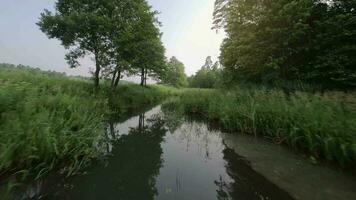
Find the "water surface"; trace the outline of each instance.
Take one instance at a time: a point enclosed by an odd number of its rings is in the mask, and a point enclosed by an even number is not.
[[[204,123],[184,118],[176,115],[177,113],[168,109],[158,106],[149,111],[120,123],[109,123],[107,131],[107,143],[101,148],[106,155],[104,160],[97,165],[88,170],[87,174],[75,177],[69,180],[64,179],[61,181],[45,180],[35,183],[28,187],[27,191],[19,195],[17,199],[59,199],[63,200],[70,199],[104,199],[143,200],[147,199],[170,200],[180,199],[195,200],[216,200],[229,199],[248,200],[281,199],[285,200],[292,199],[289,194],[272,183],[252,169],[248,161],[226,146],[221,132],[212,130]]]

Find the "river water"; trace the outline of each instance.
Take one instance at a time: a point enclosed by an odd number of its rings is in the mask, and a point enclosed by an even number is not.
[[[231,137],[219,131],[211,129],[206,123],[179,115],[177,111],[162,106],[158,106],[146,112],[122,122],[113,122],[108,125],[107,132],[108,142],[101,148],[105,155],[105,159],[94,166],[84,175],[74,177],[70,179],[40,181],[32,184],[22,193],[18,194],[17,199],[49,199],[74,200],[78,199],[93,200],[147,200],[153,199],[162,200],[221,200],[230,199],[243,200],[294,199],[295,197],[267,179],[266,176],[254,170],[249,161],[227,146],[226,138]]]

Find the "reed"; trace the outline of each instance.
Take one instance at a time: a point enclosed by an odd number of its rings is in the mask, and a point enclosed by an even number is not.
[[[176,92],[174,89],[163,86],[156,86],[142,87],[131,84],[120,85],[118,89],[113,92],[109,87],[103,86],[100,91],[94,91],[90,81],[80,77],[70,77],[54,72],[44,72],[39,70],[21,66],[16,67],[11,65],[0,64],[0,177],[15,175],[19,177],[30,175],[39,178],[56,169],[67,176],[75,175],[88,166],[97,158],[101,156],[100,145],[104,138],[107,120],[113,113],[119,117],[134,108],[138,109],[143,106],[156,103],[162,99]]]
[[[187,91],[181,95],[181,102],[184,106],[186,112],[191,113],[200,113],[210,120],[217,121],[223,129],[236,132],[260,135],[270,139],[279,144],[286,144],[290,147],[296,150],[306,152],[317,158],[325,159],[329,161],[338,163],[342,166],[355,166],[356,156],[356,114],[354,104],[356,100],[353,94],[338,93],[334,92],[319,94],[315,94],[298,92],[288,95],[281,91],[277,90],[257,89],[259,88],[251,89],[236,88],[238,89],[228,91],[220,90],[193,90]]]

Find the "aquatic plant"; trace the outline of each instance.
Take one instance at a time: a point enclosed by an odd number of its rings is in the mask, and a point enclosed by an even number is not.
[[[186,112],[191,113],[199,113],[203,115],[208,119],[214,121],[218,121],[222,128],[226,130],[263,136],[270,139],[279,144],[286,144],[296,150],[306,152],[315,157],[325,159],[332,162],[336,162],[343,166],[355,165],[356,159],[356,125],[355,96],[351,94],[338,93],[334,92],[319,94],[315,94],[299,92],[288,95],[281,91],[277,90],[269,90],[261,88],[249,89],[237,88],[234,90],[227,91],[209,90],[188,90],[181,95],[181,102],[184,106]]]
[[[114,91],[104,85],[101,91],[94,91],[91,81],[78,77],[68,77],[63,74],[52,72],[47,72],[22,66],[15,66],[0,64],[0,176],[16,175],[18,177],[30,175],[39,178],[54,170],[58,170],[67,176],[76,174],[86,167],[101,154],[97,146],[103,138],[107,119],[109,115],[113,114],[120,116],[133,109],[153,104],[174,93],[174,89],[163,86],[155,86],[143,87],[132,84],[121,85]]]

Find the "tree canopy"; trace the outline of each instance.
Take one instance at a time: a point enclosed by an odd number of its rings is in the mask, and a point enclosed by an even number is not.
[[[215,0],[214,25],[215,29],[223,28],[228,34],[221,47],[220,60],[226,71],[232,83],[238,81],[248,81],[260,83],[271,83],[281,81],[301,81],[314,84],[321,84],[327,87],[356,87],[356,0],[330,0],[326,1],[314,0]]]
[[[176,57],[172,57],[167,63],[167,69],[162,79],[162,83],[165,84],[171,85],[175,87],[184,87],[188,86],[187,76],[186,76],[185,72],[185,68],[183,63],[179,61]]]
[[[221,70],[219,67],[219,62],[215,62],[214,65],[211,56],[207,56],[205,63],[198,72],[194,75],[188,78],[189,86],[195,88],[213,88],[218,86],[221,82]]]
[[[38,24],[41,30],[48,35],[49,38],[55,38],[60,40],[65,48],[69,49],[66,59],[71,67],[77,67],[79,64],[78,59],[88,55],[93,55],[96,67],[94,74],[95,85],[99,86],[100,73],[104,71],[104,75],[112,77],[112,85],[117,85],[124,71],[129,74],[136,73],[142,68],[148,69],[155,74],[161,74],[163,70],[165,57],[164,56],[164,49],[160,39],[159,23],[156,17],[157,12],[152,10],[145,0],[72,0],[57,0],[54,14],[46,9],[42,14]]]

